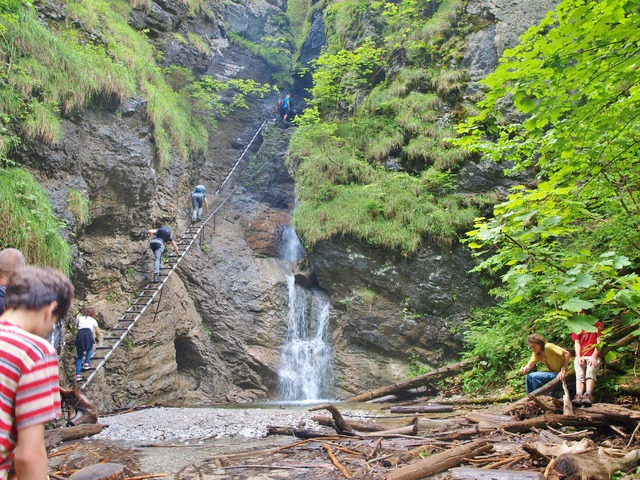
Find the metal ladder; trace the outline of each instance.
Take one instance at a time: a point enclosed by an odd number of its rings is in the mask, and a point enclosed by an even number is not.
[[[110,330],[105,333],[101,343],[94,346],[92,360],[99,362],[86,378],[82,375],[83,379],[78,381],[81,390],[85,390],[120,345],[152,303],[156,296],[160,295],[165,284],[196,240],[200,234],[200,245],[202,240],[202,233],[205,226],[210,220],[214,220],[213,224],[215,230],[215,215],[225,204],[233,193],[233,189],[216,208],[203,220],[191,224],[181,238],[177,242],[179,253],[169,257],[161,266],[159,281],[149,283],[129,306]],[[237,167],[244,156],[267,122],[264,121],[238,159],[216,192],[218,195]]]

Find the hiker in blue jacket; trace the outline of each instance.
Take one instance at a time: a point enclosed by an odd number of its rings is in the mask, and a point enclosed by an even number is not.
[[[283,100],[282,103],[282,107],[283,121],[287,121],[289,118],[291,106],[291,98],[290,94],[287,94]]]
[[[209,215],[209,210],[208,201],[206,197],[206,188],[202,185],[197,185],[194,190],[190,195],[191,200],[193,208],[192,219],[194,223],[198,220],[202,220],[203,205],[206,209],[206,214]]]
[[[177,244],[173,238],[169,227],[165,225],[157,229],[150,229],[146,231],[152,237],[150,243],[150,247],[154,253],[155,258],[154,265],[154,273],[153,282],[157,284],[159,275],[162,256],[165,249],[165,243],[170,242],[177,254],[180,254],[179,249]]]

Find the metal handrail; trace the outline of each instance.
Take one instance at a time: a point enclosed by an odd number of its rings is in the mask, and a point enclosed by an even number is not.
[[[80,387],[82,391],[90,384],[97,374],[124,340],[162,289],[169,278],[198,237],[204,230],[205,225],[213,218],[215,223],[215,215],[222,208],[232,195],[233,189],[218,206],[200,223],[189,226],[178,243],[179,253],[176,257],[170,257],[164,265],[172,265],[165,277],[161,281],[148,284],[129,306],[126,312],[121,316],[116,325],[106,332],[101,343],[94,348],[97,350],[108,350],[91,373]],[[224,185],[231,176],[248,150],[251,145],[265,126],[266,121],[264,121],[238,159],[214,195],[219,193]],[[116,340],[112,346],[104,346],[104,342]],[[121,333],[115,335],[116,331]],[[131,319],[126,316],[133,316]]]

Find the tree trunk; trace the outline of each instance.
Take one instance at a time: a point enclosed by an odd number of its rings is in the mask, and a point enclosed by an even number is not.
[[[387,473],[382,480],[418,480],[439,473],[456,466],[468,459],[491,451],[494,447],[486,441],[478,440],[430,456],[414,463]]]
[[[390,409],[391,413],[444,413],[453,412],[453,407],[450,405],[423,405],[421,406],[418,405],[414,406],[397,406]]]
[[[413,378],[403,382],[400,382],[373,390],[357,395],[346,400],[346,402],[365,402],[372,399],[381,397],[386,395],[397,394],[413,388],[418,387],[432,381],[453,376],[459,372],[472,367],[479,358],[474,358],[446,366]]]
[[[45,438],[45,446],[49,448],[64,441],[75,440],[100,433],[103,429],[105,425],[97,424],[87,424],[85,425],[81,425],[61,428],[53,429],[45,431],[44,440]]]
[[[416,436],[418,432],[418,427],[416,422],[415,424],[398,428],[374,432],[364,433],[360,435],[363,437],[390,437],[398,435],[405,435]]]

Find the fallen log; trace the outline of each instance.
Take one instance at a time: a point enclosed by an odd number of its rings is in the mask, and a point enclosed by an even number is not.
[[[291,427],[275,426],[267,426],[267,435],[285,435],[294,436],[298,438],[307,439],[313,438],[328,437],[335,437],[335,432],[324,432],[316,430],[303,429],[299,429]]]
[[[496,428],[515,433],[521,433],[528,432],[535,428],[541,429],[549,427],[572,426],[587,426],[594,427],[607,425],[607,419],[602,415],[582,412],[574,415],[551,414],[518,421],[505,422],[498,425],[486,427],[475,426],[470,428],[438,433],[429,434],[431,438],[454,440],[472,437],[481,434],[493,432]]]
[[[46,430],[44,436],[46,449],[58,444],[67,441],[74,440],[98,434],[103,430],[104,425],[100,424],[87,424],[82,425]]]
[[[391,437],[400,435],[404,436],[407,435],[412,436],[416,436],[418,432],[418,427],[417,422],[413,424],[408,426],[385,430],[382,431],[370,432],[360,434],[361,437]]]
[[[472,422],[479,424],[480,427],[498,427],[502,424],[507,423],[513,421],[513,417],[505,415],[497,414],[481,411],[472,411],[463,417],[467,419]]]
[[[334,405],[328,404],[324,404],[314,407],[310,408],[309,411],[315,411],[324,409],[329,411],[332,415],[334,422],[334,427],[337,433],[343,435],[357,435],[357,433],[344,419],[338,409]]]
[[[69,478],[69,480],[125,480],[124,465],[113,463],[101,463],[83,468],[72,474]]]
[[[371,422],[358,421],[352,420],[348,420],[347,424],[354,429],[360,431],[365,431],[372,432],[385,430],[385,427],[379,425]],[[335,428],[335,424],[332,417],[324,416],[312,416],[311,419],[321,425],[330,427]]]
[[[486,441],[478,440],[435,454],[414,463],[392,471],[382,477],[383,480],[418,480],[439,473],[456,466],[468,459],[488,452],[492,450],[493,446]]]
[[[640,462],[640,449],[628,453],[623,457],[619,458],[609,455],[602,451],[579,454],[564,454],[551,461],[546,470],[547,478],[553,479],[558,478],[562,479],[569,478],[581,478],[593,480],[609,480],[616,471],[628,472],[635,468]]]
[[[515,471],[513,470],[490,470],[477,468],[459,467],[450,470],[451,479],[454,480],[544,480],[544,476],[541,472],[536,472],[520,470]]]
[[[418,405],[414,406],[395,406],[390,409],[391,413],[446,413],[453,412],[453,407],[450,405],[423,405],[421,406]]]
[[[406,381],[396,383],[357,395],[346,400],[346,402],[364,402],[387,395],[396,394],[421,386],[435,380],[438,380],[452,376],[459,372],[472,367],[479,358],[468,359],[468,360],[445,366],[441,368],[410,379]]]

